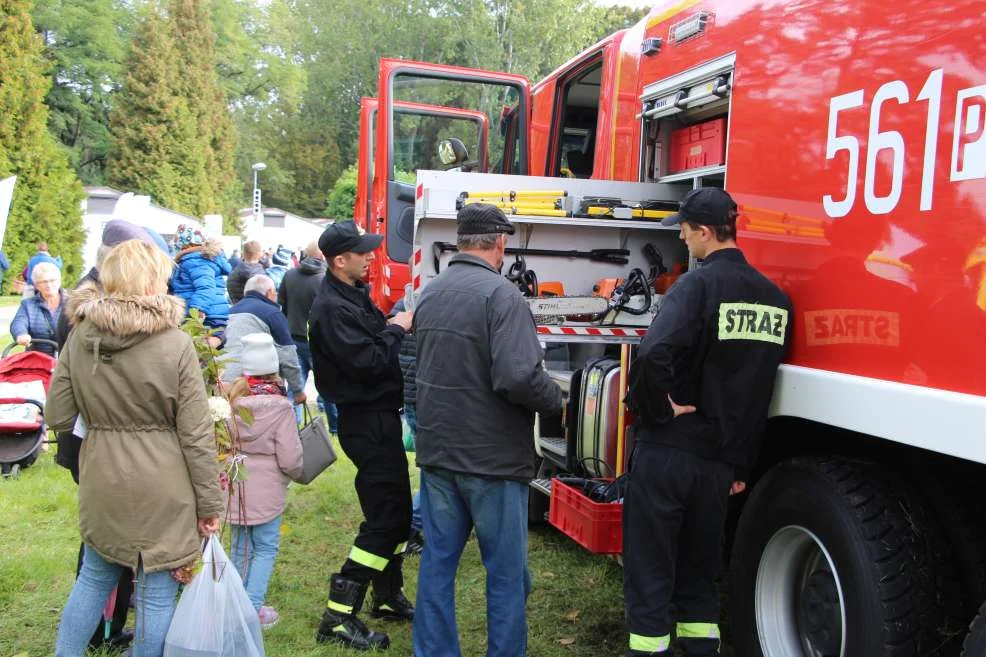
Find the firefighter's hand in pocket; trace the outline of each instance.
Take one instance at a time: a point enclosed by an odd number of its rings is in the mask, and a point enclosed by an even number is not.
[[[739,494],[745,491],[746,487],[746,483],[742,481],[735,481],[731,486],[729,494],[730,496]]]
[[[668,394],[668,400],[671,406],[673,411],[674,417],[677,417],[683,414],[694,413],[698,410],[694,405],[684,405],[684,406],[676,404],[672,398]]]

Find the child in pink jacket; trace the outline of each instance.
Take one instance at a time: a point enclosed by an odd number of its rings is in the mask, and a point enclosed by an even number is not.
[[[253,423],[248,426],[233,412],[248,475],[241,499],[236,486],[230,502],[230,514],[232,530],[232,559],[243,581],[247,594],[257,611],[262,628],[272,627],[278,621],[278,614],[272,607],[263,605],[279,548],[280,530],[288,483],[302,474],[302,450],[294,411],[278,374],[278,356],[272,337],[264,332],[244,336],[240,359],[243,375],[234,385],[231,394],[234,408],[246,407],[253,413]]]

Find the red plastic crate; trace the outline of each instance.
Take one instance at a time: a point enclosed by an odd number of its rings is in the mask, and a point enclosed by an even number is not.
[[[674,173],[690,169],[724,164],[726,148],[726,118],[719,118],[673,131],[671,137],[670,161],[669,172]]]
[[[550,499],[549,523],[590,551],[599,554],[619,554],[622,550],[622,503],[598,503],[585,496],[582,492],[553,478]]]

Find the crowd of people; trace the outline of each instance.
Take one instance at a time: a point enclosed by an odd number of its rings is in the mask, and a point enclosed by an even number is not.
[[[81,655],[87,646],[127,647],[135,634],[125,629],[128,607],[137,606],[137,640],[130,649],[133,655],[161,655],[178,588],[201,549],[198,536],[215,532],[224,513],[231,525],[234,561],[263,628],[278,622],[277,611],[263,604],[276,555],[288,481],[301,473],[301,453],[298,426],[311,359],[307,348],[307,315],[326,270],[316,243],[303,250],[301,259],[280,246],[273,254],[274,277],[260,263],[263,253],[258,242],[246,242],[243,258],[232,267],[219,245],[194,227],[180,226],[170,245],[147,228],[113,219],[104,228],[95,266],[69,291],[62,287],[60,263],[39,243],[39,256],[29,263],[31,284],[11,325],[11,335],[20,345],[58,355],[45,409],[48,423],[58,436],[57,462],[70,470],[79,488],[81,543],[76,582],[59,627],[56,655]],[[191,338],[177,327],[196,309],[222,352],[223,380],[233,405],[250,409],[255,422],[237,427],[243,454],[250,458],[252,492],[237,500],[239,486],[221,493],[212,416]],[[115,590],[114,612],[106,628],[101,613],[109,593]],[[334,406],[320,397],[319,404],[334,417]]]
[[[465,205],[457,216],[457,253],[411,307],[384,313],[371,302],[365,278],[383,236],[363,233],[351,220],[331,224],[295,263],[278,249],[265,270],[260,244],[247,241],[235,266],[198,230],[179,230],[171,258],[141,228],[122,222],[107,227],[98,265],[66,299],[45,267],[38,276],[39,312],[62,313],[54,335],[63,346],[46,407],[50,426],[59,432],[59,462],[71,469],[79,485],[80,571],[59,625],[55,657],[80,657],[91,640],[108,595],[136,582],[137,619],[133,655],[160,657],[178,589],[200,549],[200,537],[216,532],[225,507],[212,433],[212,417],[191,339],[176,326],[193,307],[216,329],[232,405],[250,409],[254,423],[233,419],[252,468],[244,496],[229,501],[234,561],[263,628],[277,623],[278,614],[265,598],[276,560],[288,482],[303,468],[295,404],[305,404],[304,384],[311,370],[321,404],[337,406],[335,426],[341,448],[356,467],[355,489],[364,518],[346,559],[332,576],[315,640],[364,650],[388,648],[389,636],[364,624],[361,612],[371,586],[370,617],[411,623],[414,657],[460,657],[454,594],[458,563],[469,537],[475,531],[486,570],[488,657],[524,657],[527,643],[526,599],[532,587],[527,565],[528,484],[535,474],[534,416],[564,416],[562,391],[546,371],[533,317],[520,291],[500,274],[508,238],[516,229],[495,205]],[[630,459],[624,518],[625,593],[631,657],[670,655],[672,632],[688,656],[719,655],[717,577],[726,498],[745,489],[745,473],[755,456],[778,364],[786,351],[789,303],[783,293],[746,263],[735,242],[736,206],[725,192],[711,188],[690,194],[675,217],[688,250],[706,265],[671,288],[631,367],[629,401],[638,418],[637,445]],[[780,319],[768,333],[734,332],[717,314],[736,304],[769,309]],[[403,560],[411,537],[424,542],[415,603],[403,591]],[[403,434],[405,425],[412,430],[421,474],[420,496],[413,504]],[[114,637],[122,628],[116,617],[107,633]]]

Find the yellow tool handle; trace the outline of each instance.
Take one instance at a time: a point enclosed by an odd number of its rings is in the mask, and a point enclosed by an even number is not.
[[[462,192],[463,198],[474,199],[504,199],[513,200],[517,199],[540,198],[544,197],[553,198],[565,197],[568,193],[564,190],[522,190],[518,191],[469,192]]]
[[[543,208],[534,208],[522,206],[514,206],[506,209],[512,210],[506,214],[518,215],[556,217],[565,217],[569,215],[563,210],[555,210]]]
[[[561,209],[561,201],[549,199],[524,199],[522,204],[526,207],[541,207],[547,209]],[[463,200],[463,205],[483,203],[494,205],[501,208],[505,208],[512,207],[518,204],[507,200],[498,200],[474,199],[470,198]]]
[[[631,216],[636,217],[654,219],[661,219],[672,215],[676,213],[675,211],[657,210],[648,210],[634,209]]]
[[[659,219],[675,214],[675,211],[657,210],[648,210],[636,208],[632,210],[631,216],[636,218]],[[614,212],[614,208],[602,206],[590,206],[587,210],[588,216],[613,216]]]
[[[595,206],[591,206],[587,208],[586,213],[590,216],[611,216],[613,213],[613,208],[607,207]]]

